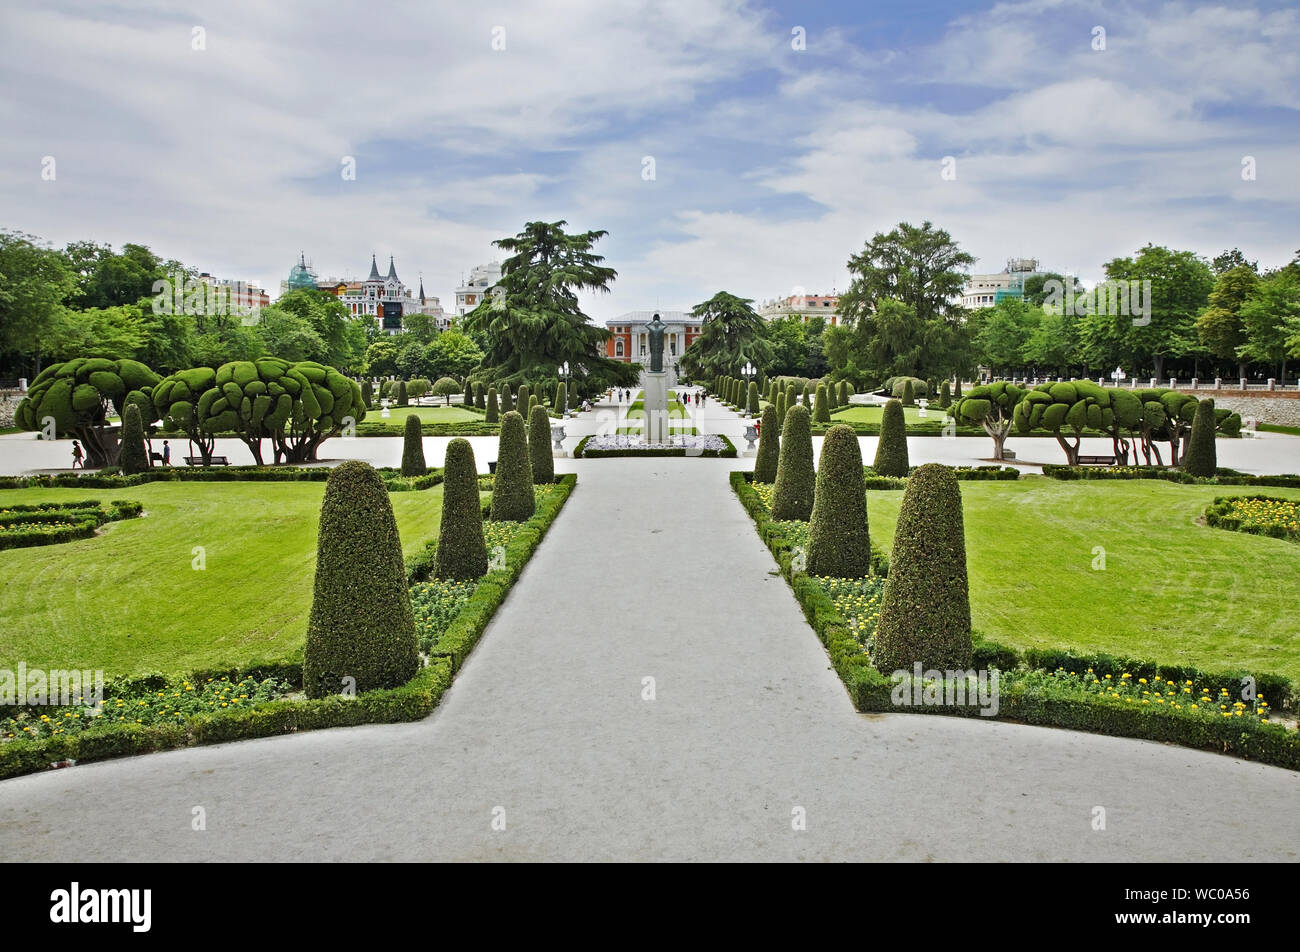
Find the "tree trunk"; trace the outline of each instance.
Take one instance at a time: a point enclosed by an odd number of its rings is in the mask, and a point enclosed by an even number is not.
[[[1007,432],[1005,428],[991,426],[986,423],[984,427],[986,431],[993,440],[995,449],[994,450],[993,459],[999,461],[1004,460],[1004,445]]]
[[[1067,461],[1066,465],[1071,466],[1078,466],[1079,444],[1079,440],[1077,436],[1072,446],[1058,431],[1054,434],[1058,443],[1065,453]]]
[[[1164,357],[1163,355],[1153,355],[1154,374],[1158,382],[1163,379]]]

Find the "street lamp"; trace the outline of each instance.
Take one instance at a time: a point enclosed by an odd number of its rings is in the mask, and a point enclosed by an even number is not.
[[[745,376],[747,382],[752,374],[754,374],[756,369],[748,360],[742,370],[742,372]]]
[[[1121,367],[1117,366],[1115,370],[1109,375],[1114,382],[1117,387],[1127,376]]]

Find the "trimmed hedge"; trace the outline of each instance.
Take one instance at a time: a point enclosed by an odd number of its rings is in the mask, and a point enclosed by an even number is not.
[[[479,578],[488,572],[488,556],[485,542],[476,464],[472,447],[468,441],[457,438],[448,444],[444,469],[444,492],[440,526],[432,574],[437,578],[462,580]]]
[[[426,475],[428,470],[423,449],[420,417],[415,414],[409,414],[405,419],[403,453],[401,467],[401,476],[411,477]]]
[[[1138,707],[1079,692],[1049,691],[1007,679],[1000,686],[999,709],[995,719],[1175,743],[1193,748],[1222,752],[1292,769],[1300,769],[1300,734],[1276,724],[1259,724],[1245,718],[1195,719],[1162,706]],[[898,707],[892,700],[895,683],[876,669],[823,587],[807,575],[794,569],[790,543],[775,529],[759,495],[749,483],[749,473],[733,472],[730,476],[732,487],[771,551],[810,624],[826,648],[858,711],[978,715],[979,707],[927,706]],[[1048,671],[1063,669],[1081,674],[1091,667],[1099,674],[1131,672],[1134,678],[1158,675],[1172,679],[1195,679],[1217,690],[1239,691],[1245,672],[1207,673],[1185,668],[1099,655],[1074,655],[1066,651],[1029,650],[1022,656],[1011,648],[977,639],[972,644],[972,666],[1009,672],[1020,664]],[[1278,676],[1253,673],[1259,695],[1293,707],[1295,702],[1290,682]]]
[[[926,463],[911,474],[900,508],[890,560],[890,573],[885,586],[875,640],[874,662],[881,673],[911,669],[918,661],[924,669],[966,669],[971,663],[971,622],[962,506],[959,483],[946,466]]]
[[[525,521],[535,513],[532,469],[523,417],[516,410],[505,414],[502,420],[492,500],[491,519],[498,521]],[[520,386],[521,397],[526,393],[526,386]]]
[[[151,463],[145,447],[143,427],[139,407],[133,403],[126,406],[122,418],[122,439],[119,464],[124,474],[133,475],[145,472],[151,468]]]
[[[879,475],[892,477],[906,477],[910,470],[907,440],[907,429],[903,405],[899,400],[891,399],[886,404],[882,412],[882,420],[878,445],[873,467]]]
[[[780,442],[778,420],[778,409],[769,402],[763,412],[760,427],[760,437],[754,467],[754,481],[769,483],[775,481],[778,463]]]
[[[915,405],[915,399],[913,381],[909,377],[904,383],[901,399],[903,407],[911,407]]]
[[[1042,467],[1042,475],[1059,480],[1108,480],[1159,479],[1183,484],[1274,487],[1281,488],[1300,488],[1300,475],[1288,474],[1256,476],[1220,469],[1213,478],[1197,477],[1183,470],[1160,467],[1075,467],[1047,464]]]
[[[787,392],[783,390],[778,395],[775,403],[776,409],[776,434],[780,436],[788,408]]]
[[[490,387],[487,394],[486,403],[485,423],[491,424],[495,424],[499,423],[500,410],[497,391],[495,387]]]
[[[816,391],[815,406],[813,416],[814,422],[830,424],[830,409],[827,388],[823,385],[818,385]]]
[[[1263,525],[1247,522],[1233,513],[1234,504],[1243,501],[1256,501],[1285,504],[1289,506],[1300,506],[1300,501],[1281,497],[1259,496],[1233,496],[1231,497],[1216,497],[1205,511],[1206,524],[1212,527],[1286,540],[1300,541],[1300,530],[1281,525]]]
[[[726,446],[720,450],[708,449],[689,452],[682,448],[647,449],[634,447],[604,450],[588,450],[585,445],[591,439],[591,435],[583,437],[574,449],[574,458],[585,458],[590,459],[624,457],[677,457],[696,456],[702,458],[735,458],[739,455],[735,446],[726,435],[717,434]]]
[[[1204,478],[1212,478],[1217,472],[1216,427],[1214,399],[1208,398],[1199,402],[1196,407],[1184,461],[1184,468],[1191,475]]]
[[[18,531],[0,532],[0,550],[59,544],[94,536],[98,527],[108,522],[138,517],[143,509],[141,503],[116,500],[105,510],[96,500],[83,503],[57,503],[34,506],[7,506],[4,511],[14,515],[0,515],[0,525],[23,524],[31,528]],[[55,528],[41,528],[58,523],[68,523]]]
[[[807,565],[808,574],[841,578],[859,578],[870,574],[871,557],[863,463],[857,437],[849,427],[832,427],[824,440],[816,476],[815,500],[810,520]],[[825,388],[819,388],[819,401],[824,400]]]
[[[772,519],[808,521],[813,510],[815,490],[815,475],[809,413],[806,407],[797,403],[787,413],[783,428],[772,505]]]
[[[533,484],[548,484],[554,482],[554,468],[550,437],[550,418],[545,408],[540,406],[532,406],[529,418],[528,447],[532,473]]]

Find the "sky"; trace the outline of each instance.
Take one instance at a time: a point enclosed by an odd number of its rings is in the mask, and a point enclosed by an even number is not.
[[[1209,256],[1235,246],[1265,267],[1284,264],[1300,245],[1300,10],[1271,2],[869,2],[764,4],[739,0],[605,0],[361,3],[236,0],[192,4],[48,1],[0,10],[0,225],[61,245],[74,240],[140,244],[218,277],[258,282],[273,294],[302,251],[321,277],[364,278],[372,254],[452,309],[456,284],[475,265],[502,257],[491,243],[539,219],[610,233],[595,248],[619,274],[609,293],[583,297],[587,313],[600,322],[634,309],[690,307],[723,289],[756,300],[846,289],[848,257],[901,221],[933,221],[978,259],[975,271],[1000,271],[1008,257],[1038,257],[1044,267],[1099,280],[1104,262],[1152,242]]]

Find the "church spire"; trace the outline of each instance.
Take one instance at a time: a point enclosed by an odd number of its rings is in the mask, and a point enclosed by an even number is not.
[[[422,273],[420,273],[419,288],[419,293],[418,300],[423,307],[426,303],[426,298],[422,280]]]
[[[375,255],[372,252],[372,264],[369,276],[367,280],[370,281],[374,281],[378,282],[383,280],[378,271]]]
[[[399,280],[395,270],[394,258],[390,255],[390,267],[386,279]]]

